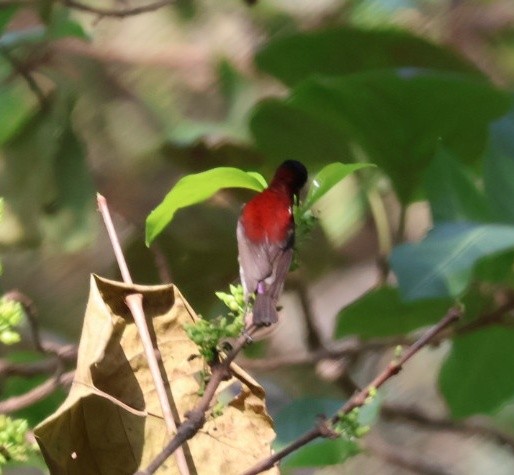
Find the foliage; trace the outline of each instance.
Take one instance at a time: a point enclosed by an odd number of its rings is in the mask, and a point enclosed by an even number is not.
[[[5,415],[0,415],[0,467],[10,462],[23,462],[27,461],[31,453],[37,450],[36,446],[28,442],[27,435],[29,428],[26,420],[18,419],[12,419]]]
[[[336,308],[333,341],[309,338],[305,349],[310,357],[329,352],[331,362],[343,360],[350,376],[360,372],[369,350],[333,356],[335,349],[355,340],[363,348],[392,349],[398,340],[412,339],[424,327],[435,323],[456,300],[465,308],[464,320],[441,337],[448,343],[439,373],[440,392],[453,418],[482,414],[492,418],[514,400],[510,344],[514,308],[514,85],[512,25],[493,11],[498,2],[311,2],[308,15],[295,2],[259,2],[251,9],[244,2],[177,2],[141,16],[129,13],[131,5],[97,6],[40,0],[10,3],[0,9],[0,187],[6,209],[0,226],[0,249],[16,256],[11,262],[40,263],[33,272],[9,272],[9,283],[24,284],[39,293],[43,322],[60,332],[79,330],[66,305],[68,301],[84,302],[85,288],[70,290],[61,272],[73,261],[82,278],[87,272],[112,272],[94,214],[95,188],[108,190],[108,198],[128,224],[124,244],[136,281],[156,281],[138,230],[147,214],[145,231],[146,244],[161,252],[176,282],[206,318],[175,331],[212,363],[224,339],[240,336],[246,306],[239,286],[215,294],[229,310],[219,311],[213,291],[237,278],[235,227],[241,204],[267,185],[264,178],[284,159],[300,159],[310,171],[309,191],[294,208],[301,262],[292,291],[307,299],[317,286],[356,263],[381,262],[378,282],[344,308]],[[367,424],[360,419],[369,406],[343,416],[338,430],[349,436],[308,445],[285,460],[290,467],[339,465],[360,450],[358,437]],[[276,417],[278,450],[314,424],[317,414],[330,414],[342,405],[325,397],[296,400]],[[279,379],[292,395],[318,395],[334,384],[290,367],[288,377]],[[0,300],[0,342],[13,343],[20,338],[14,328],[21,320],[21,308],[6,299]],[[410,238],[421,202],[431,214],[413,242]],[[216,37],[215,31],[244,31],[245,41],[226,41]],[[18,248],[31,253],[27,261],[16,261]],[[54,416],[67,424],[71,406]],[[246,379],[261,405],[264,393]],[[55,297],[41,283],[63,283],[55,286]],[[240,22],[239,28],[225,30],[226,22]],[[449,44],[438,44],[429,38],[444,38]],[[298,323],[313,332],[317,324]]]
[[[185,325],[185,330],[188,336],[199,348],[201,356],[208,362],[214,362],[217,355],[221,348],[220,343],[224,339],[238,337],[244,329],[244,318],[249,306],[245,301],[243,293],[243,289],[241,285],[236,286],[230,285],[230,293],[216,292],[216,296],[222,301],[229,310],[228,315],[218,317],[212,321],[203,319],[191,324]]]
[[[20,341],[20,334],[12,328],[17,326],[21,323],[23,316],[23,311],[20,303],[8,299],[3,296],[0,300],[0,343],[7,345],[16,343]]]
[[[0,415],[0,472],[3,465],[13,462],[23,462],[27,461],[30,454],[37,451],[36,446],[28,441],[28,432],[29,430],[28,421],[24,419],[13,419],[5,415]],[[23,316],[23,310],[20,303],[4,297],[0,297],[0,343],[6,345],[10,345],[20,341],[20,335],[14,328],[21,323]],[[2,219],[3,207],[3,199],[0,198],[0,220]],[[0,275],[2,270],[0,265]]]

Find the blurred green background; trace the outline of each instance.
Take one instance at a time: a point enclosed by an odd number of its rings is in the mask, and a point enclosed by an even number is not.
[[[152,284],[171,279],[201,316],[215,317],[223,307],[213,294],[238,280],[235,227],[241,205],[253,195],[250,191],[226,190],[200,205],[182,210],[149,250],[144,244],[145,218],[181,176],[223,165],[258,171],[269,179],[277,164],[288,158],[303,160],[312,177],[328,163],[368,161],[379,165],[338,183],[314,209],[320,225],[300,246],[300,268],[292,276],[283,299],[285,319],[265,344],[256,344],[259,355],[276,358],[332,346],[335,338],[356,334],[366,338],[401,335],[438,320],[456,297],[466,302],[469,322],[511,300],[514,199],[514,117],[510,111],[514,77],[514,5],[511,0],[347,0],[293,1],[179,0],[143,13],[132,10],[153,2],[22,0],[0,2],[0,194],[5,200],[4,219],[0,222],[1,290],[19,289],[35,302],[46,337],[60,341],[78,342],[91,272],[119,280],[119,272],[94,200],[97,191],[107,198],[135,282]],[[510,339],[512,329],[499,334],[482,335],[484,340],[461,342],[440,377],[445,400],[438,389],[439,368],[451,349],[448,341],[422,354],[387,388],[387,401],[420,407],[433,417],[487,415],[513,434]],[[477,433],[398,423],[398,417],[384,417],[375,425],[367,451],[342,465],[317,469],[316,473],[391,473],[509,474],[514,470],[511,451]],[[348,373],[362,386],[390,359],[390,351],[374,351],[352,359],[326,359],[270,372],[255,370],[267,388],[273,413],[292,399],[302,397],[342,398]],[[476,366],[460,365],[462,355],[481,347],[486,355],[498,347],[505,348],[480,369],[489,373],[494,366],[496,395],[487,379],[460,384]],[[387,288],[341,317],[340,310],[380,283],[398,283],[401,296],[418,302],[406,307],[395,289]],[[415,462],[413,466],[391,457],[390,447],[401,447]],[[438,233],[417,249],[401,243],[421,240],[435,223]],[[35,423],[58,403],[58,398],[28,417]],[[471,239],[473,250],[459,254]],[[433,281],[418,282],[425,271]],[[486,395],[475,397],[473,383]]]

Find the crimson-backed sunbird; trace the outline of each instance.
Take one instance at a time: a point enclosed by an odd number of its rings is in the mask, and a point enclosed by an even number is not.
[[[298,199],[299,193],[307,180],[307,170],[303,164],[294,160],[286,160],[279,166],[268,188],[255,196],[243,207],[238,222],[237,229],[240,275],[246,299],[249,300],[251,294],[256,294],[253,306],[253,324],[257,326],[268,326],[278,321],[277,303],[292,261],[295,232],[295,225],[293,213],[294,198]]]

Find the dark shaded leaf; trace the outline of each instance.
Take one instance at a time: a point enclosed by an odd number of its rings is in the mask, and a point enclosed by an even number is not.
[[[421,300],[414,302],[404,302],[401,298],[397,288],[385,286],[370,291],[342,310],[338,315],[334,337],[341,338],[350,335],[357,335],[363,338],[381,337],[406,334],[416,329],[439,321],[452,303],[451,299],[446,298],[434,300]]]
[[[327,164],[331,162],[347,162],[352,160],[348,146],[348,137],[329,124],[324,123],[290,102],[271,99],[262,101],[253,109],[250,124],[251,130],[258,148],[276,165],[285,159],[295,159],[309,165],[318,164]]]
[[[450,51],[421,38],[417,37],[406,31],[394,30],[366,30],[353,27],[339,27],[339,28],[296,34],[270,42],[256,55],[256,63],[261,70],[273,75],[288,85],[293,86],[313,75],[339,76],[374,69],[411,67],[470,73],[481,76],[476,68]]]
[[[487,129],[490,121],[504,113],[508,108],[509,100],[506,94],[483,82],[464,76],[430,73],[406,74],[388,71],[355,74],[339,78],[320,78],[305,81],[298,86],[287,101],[288,117],[293,120],[292,112],[298,109],[311,116],[315,123],[321,124],[336,137],[339,130],[339,141],[356,141],[364,150],[370,160],[379,166],[389,175],[402,202],[407,203],[413,199],[422,177],[440,142],[452,150],[459,158],[471,163],[480,157],[485,144]],[[260,112],[259,123],[268,123],[269,130],[274,125],[274,133],[257,133],[256,137],[260,146],[270,149],[278,142],[277,135],[281,134],[285,143],[287,139],[293,142],[302,140],[297,130],[304,134],[303,129],[277,127],[276,119],[271,115]]]
[[[511,348],[514,340],[514,330],[501,327],[482,330],[454,338],[452,349],[441,370],[439,383],[441,390],[454,417],[462,418],[477,414],[491,414],[497,411],[501,405],[514,398],[514,378],[512,378],[512,369],[514,365],[514,353]]]
[[[433,222],[453,222],[464,221],[487,222],[492,220],[493,216],[485,196],[478,188],[476,182],[463,164],[459,161],[448,151],[440,147],[427,170],[425,177],[425,191],[430,204]]]
[[[491,128],[489,143],[485,156],[484,167],[484,183],[487,196],[493,209],[500,218],[509,222],[514,222],[514,114],[512,111],[510,114],[493,124]]]

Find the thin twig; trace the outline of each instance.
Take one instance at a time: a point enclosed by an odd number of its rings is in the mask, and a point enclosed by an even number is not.
[[[422,348],[429,343],[431,339],[445,328],[460,318],[462,313],[461,308],[451,308],[439,323],[430,329],[408,348],[398,360],[393,361],[369,384],[362,390],[350,398],[332,418],[319,424],[311,430],[292,443],[288,446],[259,463],[243,474],[246,475],[255,475],[271,468],[282,459],[299,448],[316,439],[322,437],[330,437],[336,435],[330,427],[339,421],[341,416],[349,413],[355,408],[363,406],[370,394],[380,387],[389,379],[400,372],[403,365],[417,353]]]
[[[41,375],[48,375],[56,372],[60,365],[76,363],[77,353],[77,347],[74,345],[66,345],[61,347],[61,350],[54,356],[43,360],[27,363],[15,363],[4,359],[0,359],[0,376],[5,377],[13,376],[30,377]]]
[[[230,366],[237,355],[248,342],[250,338],[256,330],[256,327],[251,326],[237,339],[230,352],[219,362],[214,366],[208,383],[202,397],[195,407],[186,415],[187,419],[181,424],[175,436],[148,466],[145,470],[139,471],[134,475],[149,475],[154,474],[165,461],[183,444],[197,433],[205,423],[206,415],[212,400],[220,383],[230,375]]]
[[[99,8],[91,6],[75,0],[63,0],[62,3],[67,7],[104,17],[124,18],[129,16],[133,16],[154,11],[171,4],[175,0],[163,0],[132,8],[121,10],[117,9]]]
[[[17,411],[29,406],[46,397],[60,387],[65,387],[70,385],[73,380],[75,369],[63,374],[61,370],[58,370],[56,375],[26,393],[19,396],[15,396],[0,402],[0,413],[8,413]]]
[[[161,373],[158,361],[158,348],[154,348],[151,338],[143,308],[143,297],[141,293],[135,292],[125,296],[125,302],[133,317],[141,339],[149,367],[154,383],[163,414],[164,419],[169,433],[175,433],[177,429],[163,379]],[[117,262],[124,282],[128,284],[133,284],[133,282],[118,239],[107,204],[105,197],[97,193],[97,200],[98,206],[106,227]],[[176,456],[176,461],[181,475],[189,475],[190,472],[184,451],[181,447]]]
[[[47,103],[47,98],[43,91],[39,86],[34,78],[26,66],[14,56],[5,48],[0,48],[0,52],[5,59],[10,63],[12,67],[23,79],[27,84],[29,88],[35,95],[39,103],[41,108],[45,107]]]

